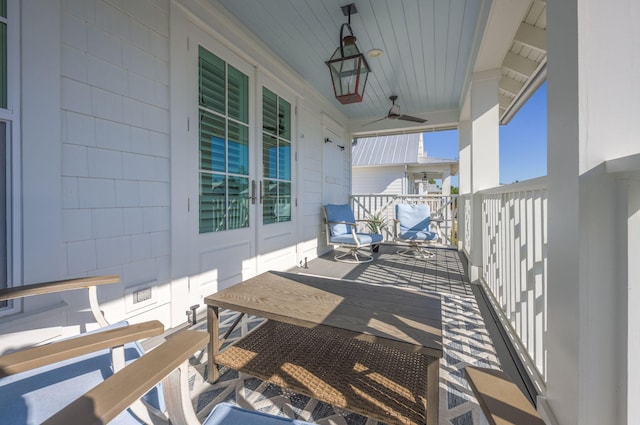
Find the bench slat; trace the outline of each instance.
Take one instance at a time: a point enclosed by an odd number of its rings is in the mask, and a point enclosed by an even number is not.
[[[545,425],[535,409],[519,388],[512,382],[508,375],[501,371],[490,369],[465,366],[466,377],[489,423],[493,425]]]

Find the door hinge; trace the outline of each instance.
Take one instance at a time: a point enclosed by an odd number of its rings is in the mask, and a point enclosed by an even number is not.
[[[295,207],[298,207],[298,200],[299,199],[295,198]]]
[[[298,154],[297,150],[294,154],[294,160],[297,161],[298,161]]]
[[[188,198],[187,201],[187,211],[190,212],[190,198]]]
[[[187,37],[187,51],[189,51],[190,47],[190,39],[191,38]]]
[[[187,132],[191,131],[190,130],[190,119],[191,118],[187,117]]]

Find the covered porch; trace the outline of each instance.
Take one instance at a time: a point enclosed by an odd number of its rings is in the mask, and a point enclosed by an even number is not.
[[[117,274],[121,282],[97,291],[104,315],[112,322],[158,320],[165,329],[185,328],[192,306],[203,315],[205,298],[269,270],[295,270],[352,281],[394,285],[443,294],[443,299],[472,303],[455,312],[455,331],[470,311],[482,318],[493,343],[492,324],[506,336],[521,377],[547,425],[633,424],[640,415],[640,309],[640,206],[639,33],[640,2],[632,0],[559,0],[373,1],[357,3],[357,15],[335,1],[185,0],[88,0],[0,1],[0,139],[3,176],[0,287],[4,292],[39,282]],[[416,264],[396,259],[389,245],[369,267],[348,269],[328,263],[324,256],[334,248],[328,244],[321,211],[325,204],[349,204],[369,215],[399,199],[353,199],[351,160],[353,141],[359,137],[412,133],[457,127],[459,134],[459,196],[438,201],[446,221],[446,246],[432,263]],[[94,330],[103,325],[90,318],[88,301],[72,292],[0,303],[0,355]],[[547,176],[507,186],[500,185],[499,131],[546,79],[548,89]],[[340,103],[325,62],[336,52],[347,21],[372,70],[360,103]],[[452,368],[442,399],[455,405],[442,411],[463,423],[475,410],[456,412],[454,407],[467,405],[461,379]],[[504,358],[485,341],[488,357]],[[212,400],[221,394],[202,392]],[[424,202],[404,197],[401,202]]]
[[[334,279],[345,285],[366,285],[400,287],[412,291],[438,294],[442,301],[444,357],[440,360],[439,415],[441,424],[484,424],[483,413],[465,377],[464,367],[470,365],[503,370],[509,374],[531,401],[535,402],[535,391],[520,361],[515,357],[512,345],[507,341],[487,302],[487,296],[481,285],[469,283],[465,257],[455,249],[435,248],[436,256],[430,259],[407,257],[396,252],[403,246],[385,242],[380,248],[373,262],[364,264],[336,263],[331,252],[308,262],[306,266],[292,268],[289,272],[306,276],[318,276]],[[378,421],[272,384],[245,373],[223,368],[220,380],[214,384],[206,383],[206,353],[194,356],[192,399],[199,410],[197,415],[204,418],[216,403],[231,401],[243,407],[321,424],[356,425],[375,425]],[[232,344],[263,322],[263,318],[248,315],[241,323],[227,343]],[[238,315],[231,310],[221,313],[220,334],[224,334]],[[204,330],[206,325],[202,321],[191,328]]]

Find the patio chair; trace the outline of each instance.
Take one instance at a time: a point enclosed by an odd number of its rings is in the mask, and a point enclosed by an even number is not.
[[[408,243],[409,247],[398,250],[396,254],[408,256],[409,254],[415,258],[430,258],[436,255],[425,247],[438,240],[439,236],[437,232],[431,231],[431,218],[429,205],[425,204],[397,204],[395,210],[394,240],[398,242]]]
[[[203,348],[209,341],[209,334],[202,331],[182,330],[151,351],[108,378],[86,393],[78,398],[46,421],[44,425],[66,425],[72,423],[76,425],[108,424],[133,402],[151,389],[161,384],[164,392],[169,419],[172,425],[234,425],[312,425],[311,423],[267,414],[261,412],[244,409],[228,403],[217,404],[204,421],[200,422],[195,414],[189,392],[188,373],[188,362],[193,353]]]
[[[383,238],[382,234],[372,233],[366,233],[358,232],[356,220],[352,209],[349,204],[336,205],[328,204],[323,208],[325,221],[327,228],[327,244],[348,248],[346,253],[335,254],[334,259],[337,261],[351,263],[365,263],[373,261],[373,256],[360,252],[364,248],[372,249],[372,245],[382,242]],[[357,220],[360,221],[369,221],[367,220]]]
[[[137,342],[142,339],[160,335],[165,331],[161,322],[153,321],[133,325],[123,322],[109,325],[98,307],[96,286],[120,282],[119,276],[111,275],[41,283],[0,290],[0,301],[83,288],[88,289],[91,309],[97,322],[105,325],[97,330],[51,343],[18,351],[0,356],[0,416],[3,424],[39,424],[81,395],[130,362],[140,357],[145,352]],[[142,402],[136,402],[128,411],[123,413],[116,423],[153,423],[156,415],[161,420],[166,420],[165,409],[162,394],[155,390],[145,396]]]

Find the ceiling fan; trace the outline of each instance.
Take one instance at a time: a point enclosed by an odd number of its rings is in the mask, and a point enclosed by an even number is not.
[[[382,120],[387,119],[394,119],[415,122],[420,123],[424,123],[428,120],[408,115],[401,114],[400,110],[400,106],[395,103],[398,97],[397,95],[393,95],[388,98],[392,101],[392,105],[386,116],[375,120],[365,124],[363,126],[369,125]]]

